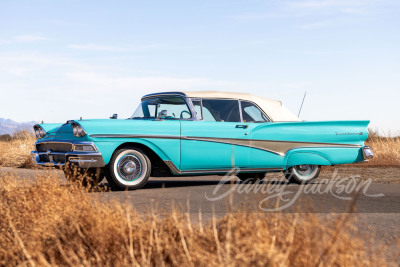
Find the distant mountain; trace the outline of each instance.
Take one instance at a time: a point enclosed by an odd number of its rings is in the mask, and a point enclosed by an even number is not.
[[[0,135],[9,134],[11,135],[18,131],[22,130],[26,130],[33,131],[32,126],[36,124],[37,122],[32,121],[30,122],[24,122],[20,123],[9,119],[0,118]]]

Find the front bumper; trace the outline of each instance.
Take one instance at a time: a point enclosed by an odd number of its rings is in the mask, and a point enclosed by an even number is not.
[[[102,155],[93,144],[91,144],[94,148],[95,151],[52,151],[52,149],[48,149],[47,151],[31,151],[31,155],[33,163],[42,166],[46,166],[50,167],[57,166],[63,166],[67,164],[79,166],[81,168],[85,168],[104,167],[105,165]],[[74,142],[46,142],[46,145],[58,144],[62,143],[67,144],[71,144],[71,147],[75,147],[82,144],[87,145],[89,144],[86,142],[82,143]],[[43,142],[38,142],[37,145],[43,144]]]
[[[374,156],[374,154],[371,147],[367,146],[365,146],[362,148],[363,156],[364,160],[367,161],[370,159],[372,159]]]

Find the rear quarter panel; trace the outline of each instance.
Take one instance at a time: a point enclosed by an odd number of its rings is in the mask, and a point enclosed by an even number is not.
[[[362,152],[361,148],[368,136],[368,131],[367,127],[370,121],[322,121],[320,122],[284,122],[266,123],[259,126],[253,130],[251,136],[253,140],[262,140],[277,141],[277,148],[281,144],[283,148],[280,155],[265,151],[253,148],[251,156],[251,162],[253,166],[262,168],[266,166],[286,168],[296,165],[306,164],[325,165],[331,165],[353,163],[363,161]],[[338,147],[329,147],[328,145],[336,145]]]

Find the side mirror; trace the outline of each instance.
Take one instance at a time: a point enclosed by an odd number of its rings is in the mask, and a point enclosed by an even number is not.
[[[117,119],[118,118],[118,114],[114,114],[110,117],[108,118],[112,119]]]

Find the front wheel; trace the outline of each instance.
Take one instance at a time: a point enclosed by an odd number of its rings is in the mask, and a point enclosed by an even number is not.
[[[298,165],[291,167],[285,171],[284,170],[284,175],[287,180],[292,183],[303,184],[311,183],[313,181],[318,178],[321,168],[321,166],[317,165]]]
[[[151,170],[151,163],[147,155],[141,150],[132,146],[127,148],[122,148],[117,150],[112,157],[109,166],[108,175],[106,175],[106,179],[112,187],[117,187],[121,189],[139,189],[145,185],[150,176]]]

